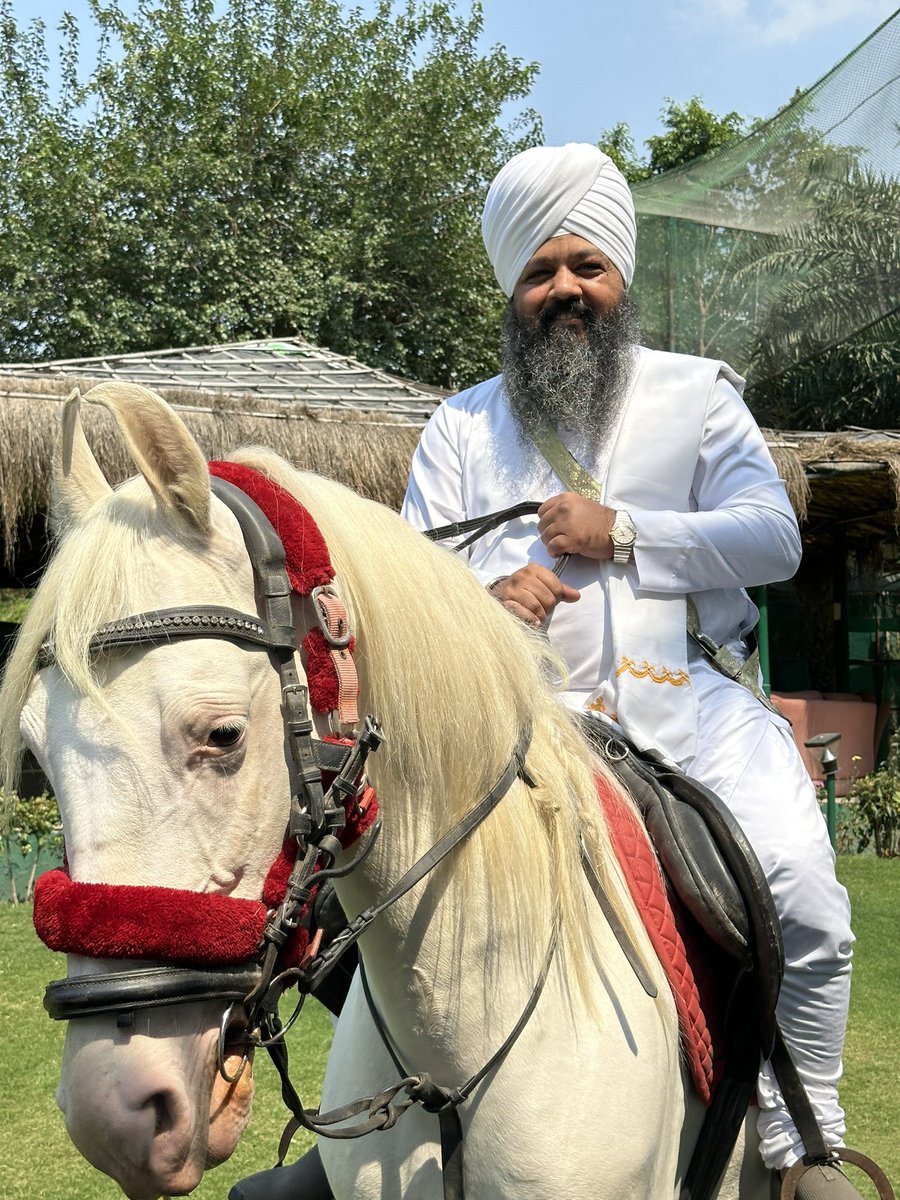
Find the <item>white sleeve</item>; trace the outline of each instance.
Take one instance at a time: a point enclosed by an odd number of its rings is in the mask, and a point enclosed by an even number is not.
[[[422,530],[438,527],[465,518],[462,491],[461,443],[459,425],[460,413],[443,402],[431,416],[425,426],[413,457],[407,490],[401,509],[401,515],[416,528]]]
[[[628,509],[638,532],[634,555],[641,589],[660,592],[696,592],[719,588],[747,587],[791,578],[799,564],[802,548],[796,518],[762,435],[746,405],[729,382],[721,377],[713,389],[692,487],[692,503],[697,511],[683,512]]]
[[[462,455],[468,432],[469,414],[443,402],[427,422],[412,460],[409,482],[400,514],[414,527],[420,530],[436,528],[479,515],[467,512],[463,489]],[[498,577],[497,570],[472,567],[473,572],[486,587]],[[451,549],[459,537],[443,540],[440,544]],[[469,561],[472,548],[467,548],[458,555],[465,561]]]

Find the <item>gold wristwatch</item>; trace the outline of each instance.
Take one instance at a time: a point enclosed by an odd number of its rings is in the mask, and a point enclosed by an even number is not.
[[[625,565],[631,560],[637,534],[634,524],[628,512],[623,510],[617,510],[614,522],[609,532],[609,536],[613,547],[613,562],[618,565]]]

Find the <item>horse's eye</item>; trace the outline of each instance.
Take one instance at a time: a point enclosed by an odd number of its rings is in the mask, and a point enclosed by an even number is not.
[[[215,748],[222,749],[234,748],[240,741],[244,732],[243,725],[224,723],[211,730],[208,739],[209,745]]]

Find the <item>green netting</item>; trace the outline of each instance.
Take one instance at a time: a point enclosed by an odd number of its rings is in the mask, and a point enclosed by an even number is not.
[[[826,423],[823,390],[842,398],[849,413],[856,402],[864,424],[900,425],[900,396],[897,391],[900,287],[900,9],[819,82],[748,137],[712,155],[634,186],[638,223],[638,266],[634,286],[648,345],[723,358],[751,377],[750,399],[760,416],[775,422],[811,427]]]

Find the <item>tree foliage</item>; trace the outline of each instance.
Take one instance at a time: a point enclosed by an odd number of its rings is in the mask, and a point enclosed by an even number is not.
[[[98,50],[86,68],[77,22],[63,18],[58,88],[52,88],[46,33],[40,21],[17,29],[7,0],[0,0],[0,269],[5,287],[0,305],[0,356],[8,360],[84,356],[294,334],[398,373],[447,386],[470,381],[494,367],[498,297],[486,272],[477,219],[488,181],[508,156],[540,139],[539,121],[529,109],[504,128],[500,110],[528,95],[534,70],[499,48],[480,53],[481,8],[461,17],[450,3],[382,0],[372,17],[330,0],[227,0],[142,0],[132,17],[114,0],[88,0]]]
[[[749,123],[734,110],[722,117],[705,107],[701,98],[695,96],[683,104],[667,98],[659,116],[664,132],[648,137],[644,143],[649,153],[643,157],[638,154],[629,126],[623,121],[602,132],[598,144],[600,149],[610,155],[631,184],[682,166],[733,142],[743,135]]]
[[[781,280],[778,301],[755,331],[751,348],[752,402],[759,419],[774,426],[818,429],[853,423],[873,427],[895,427],[900,417],[900,185],[852,166],[844,178],[820,189],[812,219],[793,229],[750,257],[738,274],[753,280],[763,274]]]

